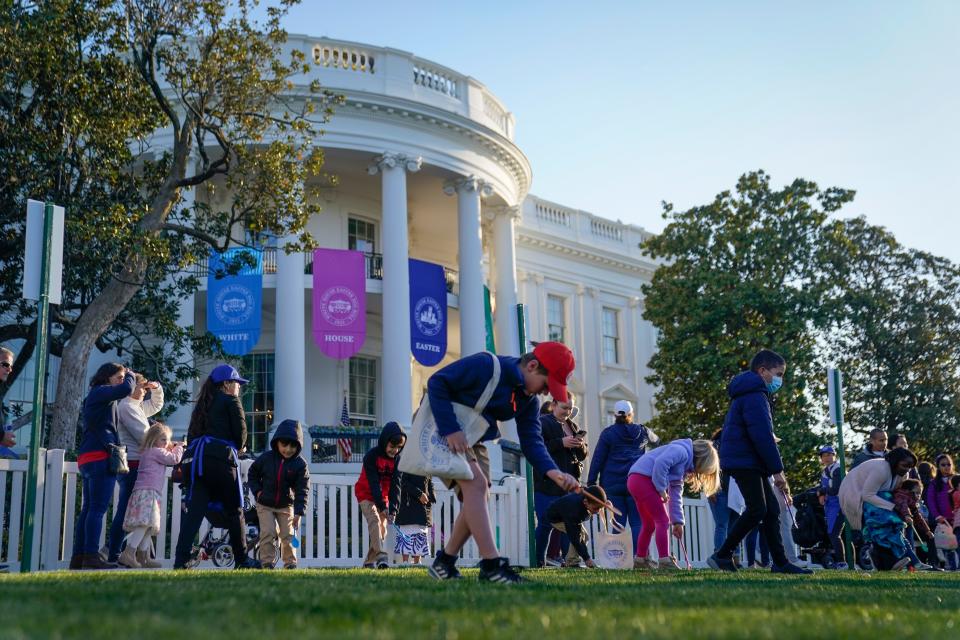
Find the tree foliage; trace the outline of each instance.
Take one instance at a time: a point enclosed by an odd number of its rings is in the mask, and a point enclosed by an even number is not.
[[[815,419],[808,392],[823,370],[816,351],[815,310],[820,306],[825,286],[813,263],[827,216],[849,202],[854,192],[841,189],[820,190],[815,183],[799,179],[780,190],[771,189],[769,176],[757,171],[740,177],[735,192],[724,191],[709,204],[678,212],[665,203],[664,216],[669,222],[663,233],[648,240],[645,246],[653,258],[664,260],[645,289],[645,317],[658,329],[657,351],[649,364],[654,373],[647,381],[658,387],[654,428],[668,437],[707,437],[722,425],[729,401],[725,388],[733,376],[746,369],[751,356],[762,348],[773,348],[789,362],[784,387],[775,397],[775,428],[790,472],[808,477],[813,470],[813,458],[801,455],[811,451],[817,439],[809,428]]]
[[[168,386],[197,374],[186,353],[217,353],[217,340],[177,326],[179,301],[194,293],[199,283],[192,269],[211,252],[264,233],[299,236],[289,248],[312,244],[304,229],[309,217],[319,212],[313,192],[320,186],[323,156],[314,143],[338,98],[303,80],[311,68],[300,51],[285,53],[280,19],[294,0],[280,0],[261,23],[252,18],[256,0],[50,0],[6,3],[0,15],[0,247],[5,258],[0,268],[0,341],[23,339],[17,363],[24,363],[33,351],[34,310],[19,299],[26,198],[52,200],[66,207],[64,303],[53,308],[52,353],[62,358],[49,440],[51,446],[71,448],[85,386],[86,365],[92,349],[115,350],[121,360],[133,356]]]

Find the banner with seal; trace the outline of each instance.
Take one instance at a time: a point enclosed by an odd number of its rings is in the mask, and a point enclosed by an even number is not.
[[[366,275],[364,254],[356,251],[333,249],[315,249],[313,265],[313,313],[312,332],[315,341],[324,354],[335,359],[347,359],[359,352],[365,340],[365,324],[366,318],[365,299]]]
[[[207,329],[219,338],[225,353],[239,357],[248,354],[259,341],[261,327],[263,259],[261,251],[247,248],[232,248],[222,253],[212,252],[208,261],[207,306]],[[227,267],[235,262],[243,253],[254,257],[255,265],[244,265],[236,275],[226,275]]]
[[[419,260],[409,259],[409,270],[411,349],[416,360],[426,366],[434,366],[442,360],[446,352],[447,346],[447,296],[445,272],[443,266]]]

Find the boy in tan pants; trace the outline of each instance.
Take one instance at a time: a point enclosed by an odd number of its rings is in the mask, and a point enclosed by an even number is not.
[[[299,455],[302,450],[302,428],[299,422],[285,419],[277,428],[271,440],[271,448],[259,456],[248,472],[248,484],[256,499],[260,527],[259,550],[260,560],[263,568],[270,569],[276,565],[275,544],[279,533],[281,557],[285,569],[296,569],[297,557],[291,540],[299,528],[301,518],[304,513],[309,483],[309,470],[305,460]]]
[[[389,566],[387,560],[388,556],[384,547],[387,531],[389,505],[396,504],[399,496],[398,474],[396,468],[399,454],[405,444],[406,438],[400,426],[395,422],[388,422],[383,428],[378,440],[378,445],[366,453],[363,459],[363,467],[354,492],[368,527],[370,545],[363,564],[364,568],[374,568],[385,569]]]

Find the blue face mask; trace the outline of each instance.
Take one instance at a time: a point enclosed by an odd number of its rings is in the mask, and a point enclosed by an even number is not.
[[[766,385],[769,393],[772,394],[776,393],[783,385],[783,380],[782,376],[774,376],[771,382],[767,383]]]

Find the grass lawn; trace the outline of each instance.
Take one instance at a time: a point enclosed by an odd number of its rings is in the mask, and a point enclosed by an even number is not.
[[[326,569],[265,572],[203,571],[184,572],[67,572],[0,576],[0,638],[164,638],[173,640],[236,638],[493,638],[515,640],[522,638],[694,638],[870,638],[874,640],[955,637],[960,627],[960,574],[863,574],[851,572],[820,572],[812,577],[775,576],[765,572],[747,571],[732,575],[701,571],[669,575],[581,570],[541,570],[524,572],[532,583],[511,587],[476,583],[476,570],[465,570],[465,581],[437,583],[415,568],[376,571]]]

